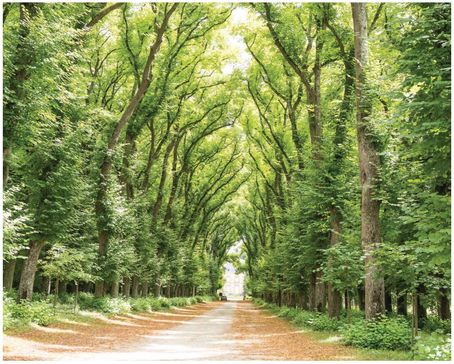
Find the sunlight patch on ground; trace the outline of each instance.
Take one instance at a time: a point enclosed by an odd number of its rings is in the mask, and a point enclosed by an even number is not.
[[[342,340],[342,337],[338,336],[332,336],[325,339],[319,341],[321,342],[324,343],[333,343],[338,342]]]
[[[36,324],[32,324],[29,326],[33,327],[33,329],[44,332],[51,333],[64,333],[69,334],[67,333],[76,334],[78,332],[70,329],[56,328],[52,327],[48,327],[40,326]]]

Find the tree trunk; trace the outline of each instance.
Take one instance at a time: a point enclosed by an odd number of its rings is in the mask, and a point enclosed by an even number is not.
[[[131,297],[130,296],[131,286],[131,279],[129,277],[125,277],[123,280],[124,283],[123,288],[123,295],[127,298]]]
[[[148,289],[149,285],[148,282],[142,282],[142,292],[141,292],[143,297],[147,297],[148,295]]]
[[[12,289],[13,285],[14,276],[16,264],[16,259],[13,259],[8,262],[4,262],[4,290],[8,291]]]
[[[31,300],[32,298],[33,290],[35,275],[37,268],[37,264],[39,257],[41,251],[45,244],[45,241],[31,241],[29,247],[28,257],[26,259],[23,266],[20,279],[18,295],[18,300],[23,299]]]
[[[134,276],[132,279],[132,289],[131,294],[132,298],[134,298],[138,297],[139,280],[137,276]]]
[[[400,316],[401,315],[407,316],[407,295],[405,294],[397,297],[397,312]]]
[[[60,283],[59,279],[56,279],[55,282],[54,292],[53,303],[53,307],[55,308],[57,304],[59,292],[59,289]]]
[[[333,285],[329,283],[327,285],[328,309],[328,314],[330,318],[340,319],[339,317],[341,306],[341,302],[342,298],[340,292],[334,289]],[[338,244],[341,232],[340,217],[338,211],[333,205],[330,210],[331,219],[330,220],[331,229],[330,240],[330,244],[332,247]],[[333,263],[329,262],[327,263],[331,265]]]
[[[59,289],[58,287],[59,295],[61,295],[67,292],[67,284],[69,283],[62,281],[60,281],[59,284]]]
[[[315,273],[311,273],[310,277],[309,288],[309,309],[313,311],[317,310],[316,309],[316,275]]]
[[[325,291],[326,293],[326,287],[325,283],[321,281],[322,272],[317,272],[316,277],[317,277],[316,284],[316,310],[319,312],[325,312],[326,304],[326,296]]]
[[[367,93],[367,83],[365,71],[368,61],[367,26],[366,3],[352,3],[352,12],[355,36],[356,80],[357,130],[360,170],[360,177],[362,190],[361,199],[361,241],[365,256],[365,307],[366,319],[371,319],[385,312],[384,297],[384,281],[381,270],[376,261],[374,254],[380,242],[380,222],[379,218],[380,202],[375,195],[375,184],[377,180],[380,161],[373,139],[372,124],[370,120],[372,108],[370,97]]]
[[[119,281],[116,279],[112,282],[111,287],[111,296],[114,298],[118,298],[119,294]]]
[[[98,189],[95,204],[95,210],[97,222],[98,236],[98,262],[103,264],[105,257],[107,250],[109,233],[106,222],[107,214],[108,209],[106,205],[106,201],[109,177],[113,162],[111,156],[117,145],[122,131],[133,115],[136,111],[150,86],[153,74],[152,71],[154,61],[161,46],[164,34],[171,16],[179,4],[174,3],[166,13],[160,26],[156,28],[156,39],[150,47],[148,56],[143,71],[141,82],[117,123],[113,132],[109,139],[106,152],[100,168],[100,177],[98,183]],[[95,288],[95,296],[98,297],[102,296],[103,288],[104,285],[102,281],[97,281]]]
[[[358,300],[359,308],[361,311],[365,311],[365,293],[364,284],[361,284],[358,288]]]
[[[418,328],[422,328],[424,324],[424,322],[427,317],[427,312],[426,307],[422,304],[422,300],[425,294],[426,294],[426,290],[425,286],[421,284],[421,285],[418,286],[417,291],[416,298],[417,312],[418,324]]]
[[[385,304],[385,309],[387,314],[392,314],[393,311],[392,306],[392,297],[391,292],[390,290],[385,288],[385,298],[384,296]]]
[[[451,318],[450,306],[449,302],[448,293],[448,289],[446,288],[441,288],[440,290],[439,303],[439,318],[442,320],[450,320]]]

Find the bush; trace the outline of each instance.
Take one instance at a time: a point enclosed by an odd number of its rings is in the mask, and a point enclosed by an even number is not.
[[[318,314],[312,319],[311,328],[312,328],[317,331],[338,331],[342,325],[343,322],[340,320],[335,320],[328,317],[328,315],[324,314]]]
[[[423,328],[424,330],[430,332],[440,331],[446,334],[451,332],[451,321],[449,320],[442,320],[435,316],[429,316],[422,322]]]
[[[451,339],[450,334],[444,336],[441,332],[437,332],[426,336],[418,337],[416,342],[413,348],[415,354],[414,359],[417,360],[432,360],[451,361]]]
[[[42,326],[47,326],[54,321],[54,313],[51,305],[45,302],[35,302],[23,301],[18,304],[10,297],[4,297],[3,314],[3,330],[31,323],[35,323]]]
[[[344,342],[348,345],[357,347],[374,349],[401,350],[408,350],[411,346],[411,329],[407,321],[402,318],[389,318],[383,317],[375,320],[365,321],[358,321],[352,324],[344,326],[343,330]]]
[[[122,314],[127,313],[131,311],[131,306],[129,302],[125,300],[120,298],[115,298],[105,297],[95,298],[92,294],[81,292],[79,298],[79,302],[80,308],[88,310],[97,311],[108,314]]]
[[[140,312],[149,311],[152,309],[151,306],[150,301],[146,298],[141,297],[137,298],[133,298],[129,300],[131,307],[131,309],[134,311]]]

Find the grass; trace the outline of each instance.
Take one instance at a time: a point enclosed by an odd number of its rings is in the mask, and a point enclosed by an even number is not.
[[[353,348],[349,346],[348,348],[354,351],[357,360],[381,360],[385,361],[394,360],[412,360],[412,351],[386,350],[367,349]],[[342,343],[341,341],[342,335],[340,331],[316,331],[306,326],[302,327],[295,324],[289,319],[290,318],[279,316],[287,321],[293,326],[298,329],[307,336],[322,345],[326,343],[336,343],[345,347],[348,347]],[[279,312],[275,309],[265,307],[265,309],[275,314]],[[259,307],[264,308],[261,304],[257,304]]]

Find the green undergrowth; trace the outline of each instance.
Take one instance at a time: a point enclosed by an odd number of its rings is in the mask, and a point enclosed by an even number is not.
[[[151,296],[134,298],[123,298],[125,297],[114,298],[107,296],[100,298],[95,298],[93,294],[82,292],[79,296],[79,302],[76,313],[74,305],[74,296],[67,294],[60,297],[57,306],[53,307],[54,296],[50,295],[46,297],[37,293],[31,302],[25,300],[17,303],[14,291],[3,295],[3,331],[23,331],[29,329],[31,324],[36,324],[42,326],[47,326],[52,323],[64,320],[81,321],[91,321],[92,319],[78,313],[80,311],[91,311],[100,313],[108,316],[122,314],[127,314],[133,312],[143,312],[164,311],[174,307],[182,307],[192,305],[197,303],[213,301],[217,297],[209,296],[180,297],[168,298],[163,297],[157,298]]]
[[[384,316],[376,320],[366,321],[362,312],[358,311],[352,311],[348,319],[344,311],[338,320],[330,319],[326,313],[315,312],[267,303],[259,299],[254,299],[255,303],[264,308],[269,310],[277,316],[287,319],[310,336],[320,342],[337,342],[358,348],[358,357],[362,359],[383,360],[450,360],[451,356],[450,347],[451,340],[450,335],[450,322],[439,320],[434,317],[429,317],[426,322],[425,330],[420,332],[414,343],[412,340],[410,318],[396,315]]]

